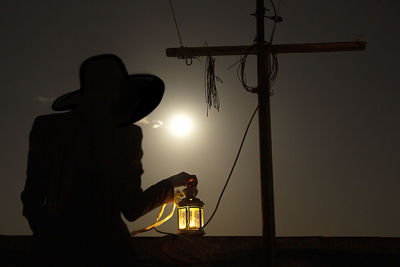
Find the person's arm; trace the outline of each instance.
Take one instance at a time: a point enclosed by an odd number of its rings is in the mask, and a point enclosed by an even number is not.
[[[121,203],[121,209],[122,213],[129,221],[133,221],[137,219],[152,210],[166,203],[173,201],[174,197],[174,187],[184,186],[185,185],[192,181],[197,185],[197,179],[194,175],[190,175],[183,172],[163,180],[151,186],[144,191],[141,188],[141,176],[143,172],[141,163],[142,153],[141,145],[142,137],[142,132],[140,127],[133,125],[129,128],[129,137],[125,138],[122,146],[130,148],[126,151],[136,151],[134,154],[133,161],[129,163],[129,168],[121,167],[121,170],[124,170],[121,176],[121,193],[120,197]]]
[[[125,198],[123,201],[123,205],[122,212],[125,218],[130,221],[134,221],[140,217],[163,204],[173,201],[174,197],[174,188],[172,183],[168,180],[164,180],[156,184],[151,186],[144,191],[140,187],[140,179],[137,179],[139,182],[138,184],[132,183],[126,185],[125,190]]]
[[[165,179],[150,187],[143,192],[140,187],[140,179],[136,179],[139,183],[131,183],[129,186],[127,183],[125,194],[131,194],[130,197],[127,195],[124,208],[122,211],[126,219],[133,221],[144,215],[150,211],[166,203],[172,202],[174,199],[174,187],[186,186],[190,183],[194,184],[194,186],[197,186],[197,179],[195,175],[191,175],[185,172],[182,172],[178,174]]]

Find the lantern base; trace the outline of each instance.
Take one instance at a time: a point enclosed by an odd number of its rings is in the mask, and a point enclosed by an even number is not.
[[[205,233],[203,229],[196,230],[192,230],[182,229],[180,231],[179,229],[177,234],[184,235],[204,235]]]

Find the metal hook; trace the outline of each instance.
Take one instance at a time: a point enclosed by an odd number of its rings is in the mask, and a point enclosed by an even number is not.
[[[192,57],[186,57],[185,60],[186,65],[190,66],[191,64],[192,66],[193,61]]]

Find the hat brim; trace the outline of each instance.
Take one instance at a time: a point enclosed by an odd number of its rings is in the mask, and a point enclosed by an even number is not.
[[[123,125],[135,123],[145,117],[149,114],[158,106],[162,99],[164,93],[165,87],[163,81],[158,77],[154,75],[148,74],[134,74],[128,76],[129,83],[128,83],[131,90],[140,90],[140,100],[137,104],[133,110],[131,115],[129,121]],[[80,100],[84,92],[83,88],[70,92],[59,97],[53,102],[52,107],[53,111],[63,111],[72,110],[79,106]]]

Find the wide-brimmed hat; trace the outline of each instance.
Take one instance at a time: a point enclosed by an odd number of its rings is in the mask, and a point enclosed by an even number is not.
[[[135,103],[128,121],[121,123],[125,125],[136,122],[143,118],[153,111],[160,104],[164,91],[164,82],[158,77],[151,74],[128,74],[125,66],[120,58],[111,54],[105,54],[88,58],[82,64],[80,68],[80,89],[70,92],[59,97],[53,102],[52,109],[56,111],[62,111],[71,110],[86,103],[81,101],[83,95],[89,90],[96,90],[96,86],[93,86],[93,81],[100,83],[116,79],[123,82],[125,91],[135,90],[134,94],[126,93],[126,98],[133,97],[138,98],[126,103]]]

